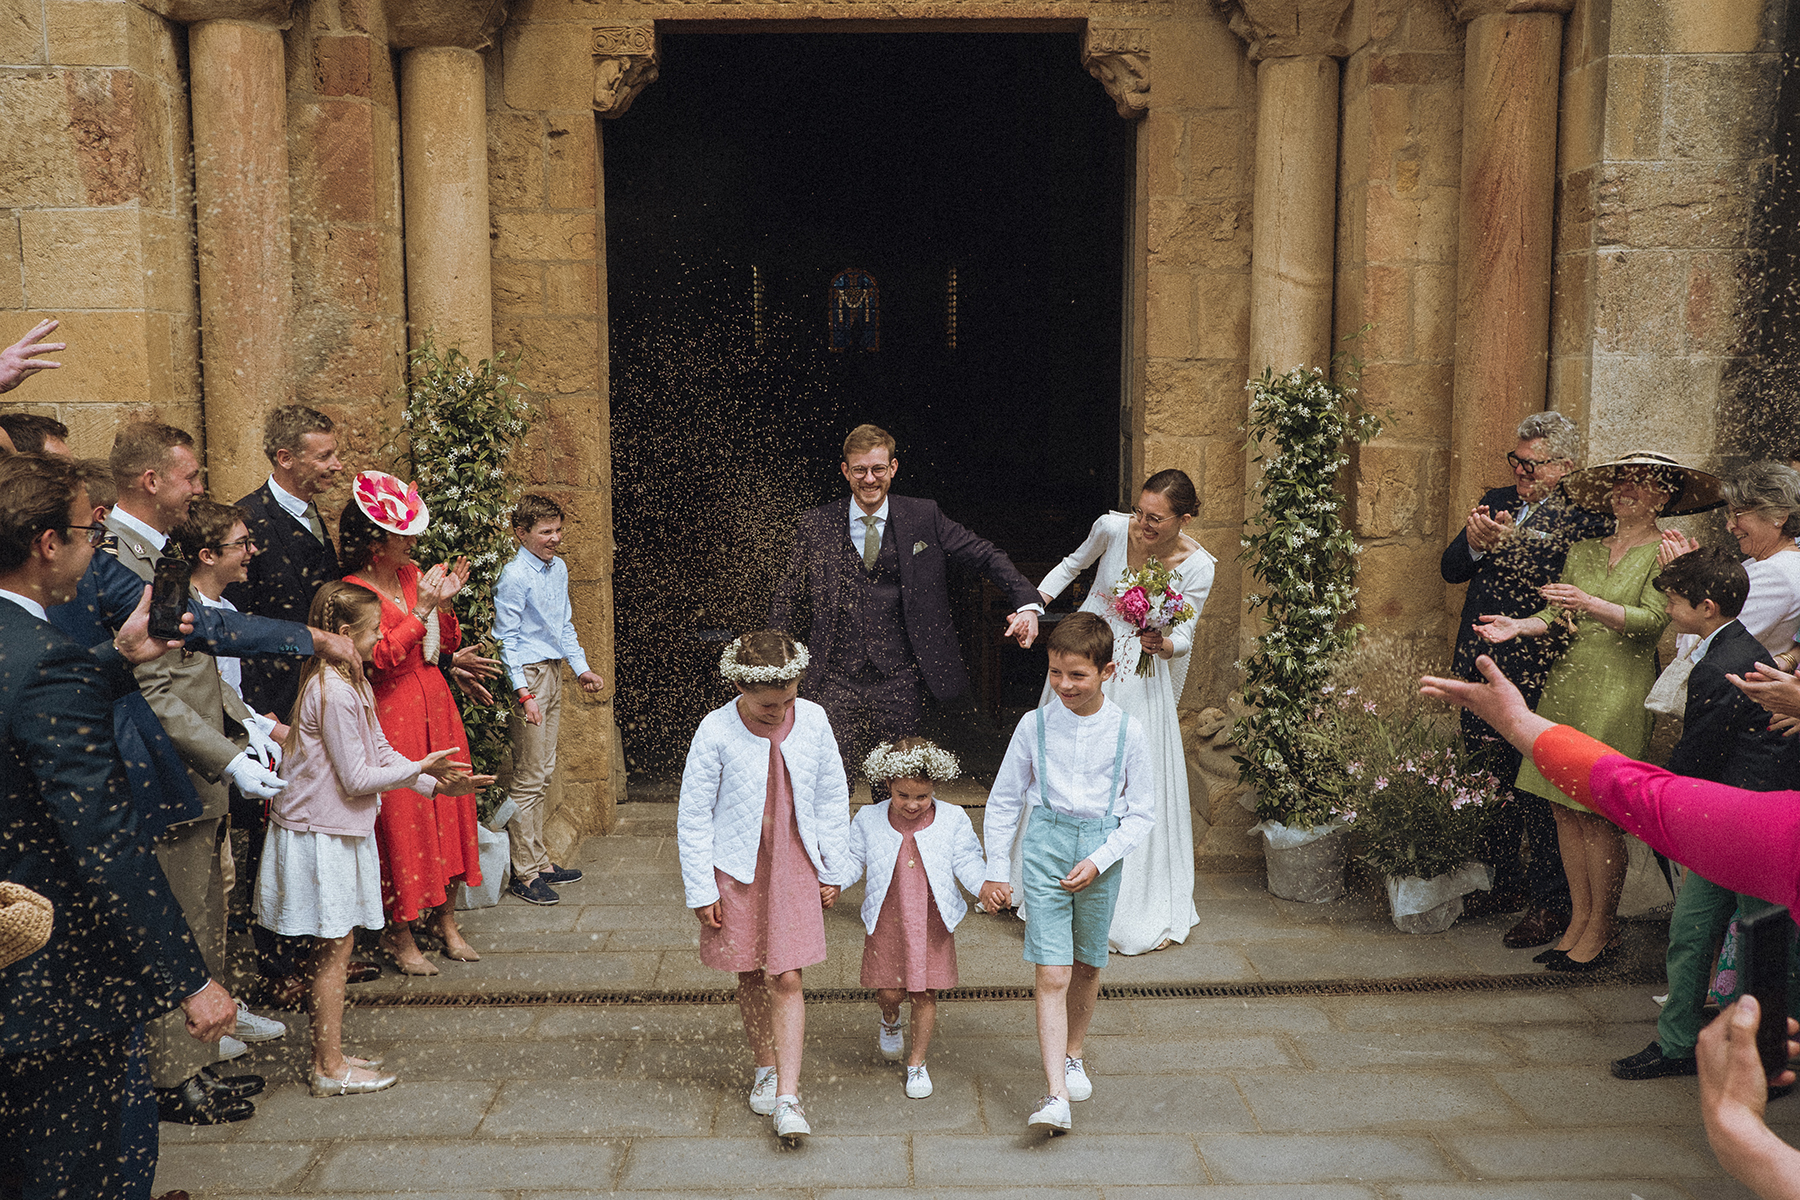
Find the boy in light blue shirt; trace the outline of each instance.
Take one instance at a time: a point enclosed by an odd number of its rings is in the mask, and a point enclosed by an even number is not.
[[[590,669],[573,626],[566,565],[556,554],[562,538],[563,512],[552,499],[528,493],[521,498],[510,522],[521,549],[502,571],[494,591],[496,615],[493,632],[507,676],[524,711],[509,723],[514,766],[508,793],[518,809],[508,826],[512,872],[511,892],[532,904],[553,905],[561,898],[549,885],[578,882],[584,873],[552,863],[544,841],[545,801],[555,768],[562,685],[562,664],[567,661],[584,691],[597,694],[605,686],[602,677]]]

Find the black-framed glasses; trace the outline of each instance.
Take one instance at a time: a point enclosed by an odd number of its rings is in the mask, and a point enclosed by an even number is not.
[[[247,536],[241,539],[215,544],[212,548],[219,553],[232,549],[241,547],[247,550],[254,550],[256,543],[252,537]]]
[[[1559,460],[1552,459],[1540,460],[1524,458],[1513,452],[1508,452],[1505,457],[1511,466],[1522,471],[1529,477],[1534,477],[1537,469],[1551,465]]]
[[[93,547],[98,547],[104,539],[108,531],[104,525],[68,525],[61,528],[68,530],[85,531],[88,544]]]

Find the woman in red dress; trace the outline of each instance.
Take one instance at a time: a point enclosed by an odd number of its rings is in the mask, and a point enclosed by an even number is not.
[[[448,603],[469,579],[466,558],[420,571],[411,553],[430,516],[415,489],[380,471],[359,473],[340,523],[340,561],[349,572],[346,581],[366,588],[381,597],[381,637],[370,656],[375,667],[370,676],[383,733],[398,753],[415,759],[445,748],[459,749],[458,762],[471,762],[468,738],[438,657],[455,653],[461,642],[460,626]],[[480,885],[475,796],[433,796],[402,789],[383,793],[375,827],[387,924],[379,943],[406,975],[436,975],[439,970],[424,958],[413,937],[412,924],[428,912],[427,931],[442,939],[448,958],[472,963],[480,958],[457,927],[452,882]]]

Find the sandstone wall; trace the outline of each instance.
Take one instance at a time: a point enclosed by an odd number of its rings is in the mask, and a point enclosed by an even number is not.
[[[186,30],[126,0],[0,0],[0,333],[9,344],[46,315],[63,320],[57,338],[73,344],[63,370],[37,375],[15,399],[66,422],[78,454],[104,453],[110,447],[115,424],[129,415],[152,414],[202,435],[188,113],[184,84]]]

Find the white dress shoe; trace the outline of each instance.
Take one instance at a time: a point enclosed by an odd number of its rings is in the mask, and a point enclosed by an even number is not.
[[[367,1094],[389,1088],[397,1084],[397,1076],[392,1074],[376,1074],[366,1079],[353,1078],[358,1068],[346,1066],[344,1078],[335,1078],[313,1070],[310,1075],[310,1092],[315,1097]]]
[[[261,1016],[251,1012],[245,1001],[239,999],[237,1003],[236,1038],[247,1043],[258,1043],[283,1038],[288,1030],[286,1024],[278,1020]]]

